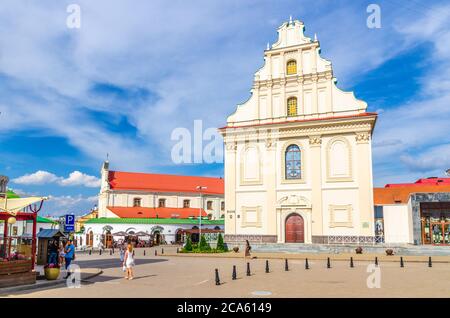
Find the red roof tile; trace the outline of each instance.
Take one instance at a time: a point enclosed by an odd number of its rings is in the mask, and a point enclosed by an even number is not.
[[[450,192],[450,184],[437,186],[438,185],[423,185],[419,187],[415,184],[410,184],[408,185],[398,186],[392,187],[378,188],[374,188],[374,205],[399,204],[406,204],[408,201],[411,194],[416,193],[427,193]]]
[[[224,180],[220,178],[190,176],[186,176],[163,174],[137,173],[131,172],[109,171],[109,180],[110,188],[114,190],[131,190],[155,192],[171,192],[194,193],[198,193],[197,186],[206,186],[207,190],[202,190],[202,194],[215,194],[224,195]]]
[[[385,187],[388,188],[398,187],[413,186],[428,186],[432,185],[437,186],[449,186],[450,184],[450,178],[442,178],[433,177],[429,178],[425,178],[419,179],[416,182],[412,183],[391,184],[386,184]]]
[[[160,207],[156,208],[142,207],[116,207],[108,206],[107,209],[108,209],[119,217],[122,218],[180,218],[198,217],[200,212],[198,208],[176,208]],[[207,214],[202,208],[202,216],[207,216]]]

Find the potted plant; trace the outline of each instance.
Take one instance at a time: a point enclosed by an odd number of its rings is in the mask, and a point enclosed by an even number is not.
[[[236,254],[239,250],[239,247],[238,246],[235,246],[234,245],[233,250]]]
[[[386,251],[386,255],[390,256],[394,254],[394,253],[393,249],[386,249],[385,253]]]
[[[55,280],[59,277],[60,273],[60,266],[57,264],[55,264],[51,263],[53,264],[48,264],[44,266],[44,268],[45,278],[48,280]]]
[[[359,246],[355,249],[356,254],[362,254],[363,249],[361,248],[363,247]]]

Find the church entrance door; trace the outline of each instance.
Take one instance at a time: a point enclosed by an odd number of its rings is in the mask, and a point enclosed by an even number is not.
[[[291,214],[291,215],[287,217],[286,221],[285,230],[285,242],[288,243],[304,243],[304,221],[302,217],[300,215],[296,214]]]

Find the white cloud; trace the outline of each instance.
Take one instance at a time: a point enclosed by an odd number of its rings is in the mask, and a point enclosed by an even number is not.
[[[100,179],[94,176],[88,175],[83,173],[79,171],[75,171],[71,172],[67,178],[56,176],[55,174],[45,171],[39,170],[34,173],[25,175],[11,180],[13,183],[25,185],[33,185],[54,184],[58,184],[62,186],[79,186],[90,187],[95,188],[100,186]]]
[[[69,177],[60,181],[60,184],[64,186],[76,186],[80,185],[88,187],[99,187],[100,185],[100,179],[94,176],[91,176],[83,173],[79,171],[72,171],[74,172],[70,173]]]
[[[50,195],[48,200],[45,201],[42,209],[41,214],[50,215],[56,216],[57,215],[71,214],[80,215],[87,213],[97,204],[98,200],[98,196],[90,196],[88,197],[80,195],[74,196],[69,195],[55,196]]]
[[[363,75],[418,44],[429,43],[436,51],[429,59],[430,70],[423,79],[421,93],[430,96],[430,100],[420,100],[396,109],[383,108],[376,130],[374,156],[379,164],[390,164],[416,147],[425,148],[446,139],[445,129],[434,129],[438,125],[448,126],[449,94],[441,94],[443,99],[437,99],[437,92],[450,91],[449,42],[447,7],[422,8],[417,15],[399,5],[381,1],[383,28],[374,31],[366,27],[366,5],[348,1],[339,2],[319,1],[264,2],[255,0],[237,1],[134,1],[133,6],[114,0],[95,1],[80,0],[82,20],[81,29],[68,29],[65,24],[67,15],[64,4],[49,2],[45,5],[29,2],[25,9],[20,1],[6,1],[0,8],[0,21],[2,56],[0,60],[1,75],[7,78],[5,85],[0,85],[0,110],[6,119],[0,126],[0,132],[11,134],[24,128],[65,139],[89,158],[103,160],[108,152],[115,167],[142,170],[169,163],[170,133],[175,127],[192,128],[194,119],[203,118],[205,127],[221,126],[238,103],[247,99],[253,73],[263,64],[263,51],[267,42],[274,42],[277,26],[291,14],[305,22],[307,36],[317,33],[322,46],[322,56],[332,61],[335,74],[341,83],[353,83],[364,80]],[[149,92],[149,98],[117,100],[110,96],[99,96],[90,90],[97,83],[106,83],[125,89],[139,88]],[[79,174],[52,182],[92,185],[98,182]],[[123,118],[134,130],[130,135],[115,127]],[[375,179],[386,176],[375,174]]]
[[[17,184],[30,185],[39,185],[58,182],[61,178],[56,176],[55,174],[45,171],[40,170],[33,173],[24,175],[20,177],[10,180],[13,182]]]

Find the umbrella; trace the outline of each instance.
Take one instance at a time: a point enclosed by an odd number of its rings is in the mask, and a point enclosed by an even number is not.
[[[149,236],[151,235],[147,233],[142,231],[140,231],[136,233],[133,235],[140,236]]]
[[[128,236],[128,233],[127,233],[123,231],[120,231],[111,235],[116,236]]]

